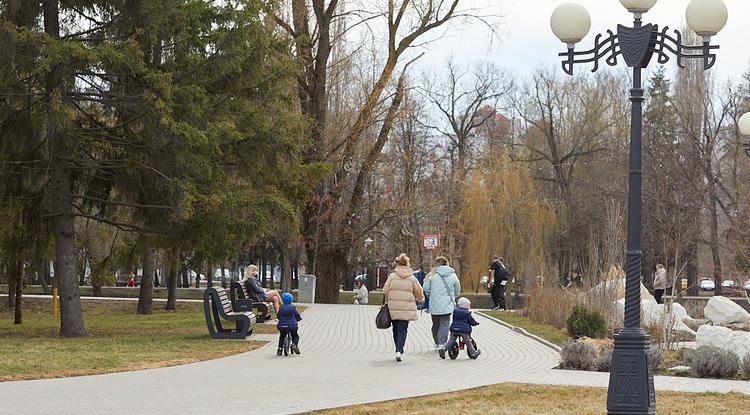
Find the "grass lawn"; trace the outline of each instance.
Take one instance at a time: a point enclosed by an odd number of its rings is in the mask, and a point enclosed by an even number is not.
[[[135,315],[137,303],[133,301],[83,300],[84,318],[89,337],[77,339],[66,339],[58,337],[59,321],[51,316],[51,299],[24,299],[24,320],[22,325],[14,325],[12,311],[7,309],[6,299],[2,298],[0,309],[0,381],[75,376],[169,366],[207,360],[253,350],[266,343],[259,341],[229,340],[212,340],[208,335],[201,303],[177,303],[178,311],[168,312],[163,310],[164,302],[154,302],[155,314],[144,316]],[[258,324],[253,333],[277,333],[274,325]]]
[[[551,325],[534,322],[527,318],[519,315],[513,312],[499,311],[487,311],[482,313],[503,321],[509,324],[523,328],[528,332],[544,339],[556,345],[561,345],[570,338],[565,330],[557,328]]]
[[[313,413],[330,415],[345,414],[425,414],[431,415],[450,414],[512,415],[525,414],[570,415],[600,415],[606,412],[607,391],[603,388],[591,388],[514,384],[500,384],[469,390],[379,403],[354,406],[330,410],[320,411]],[[725,394],[709,393],[695,394],[691,393],[657,392],[657,411],[660,415],[671,414],[704,414],[745,415],[750,413],[750,397],[736,393]]]

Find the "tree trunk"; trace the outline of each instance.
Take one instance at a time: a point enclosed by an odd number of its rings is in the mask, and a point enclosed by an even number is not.
[[[9,259],[4,265],[6,271],[6,275],[8,284],[8,297],[7,304],[9,309],[14,309],[15,307],[16,286],[17,280],[17,275],[16,277],[17,269],[14,263],[12,266]]]
[[[189,281],[188,270],[187,268],[183,263],[181,271],[182,283],[181,288],[189,288]]]
[[[169,269],[167,279],[167,286],[168,290],[167,294],[167,302],[164,310],[176,310],[176,297],[177,281],[179,277],[177,267],[177,257],[175,253],[170,256]],[[180,270],[183,275],[186,275],[186,270],[183,265],[182,270]]]
[[[61,320],[60,335],[64,337],[81,337],[86,335],[81,307],[79,287],[77,283],[75,263],[76,258],[74,218],[72,207],[73,196],[71,179],[66,160],[69,152],[65,138],[62,134],[58,119],[61,115],[54,112],[57,105],[50,103],[46,121],[48,146],[50,150],[49,160],[51,177],[54,215],[55,265],[55,276],[60,298],[60,314]],[[52,39],[59,40],[59,7],[58,0],[43,0],[45,31]],[[59,100],[65,103],[66,93],[63,83],[62,71],[58,67],[53,67],[47,78],[46,93],[51,101]]]
[[[697,245],[693,240],[688,244],[686,256],[687,263],[686,272],[688,287],[687,294],[690,296],[695,296],[699,295],[699,281],[697,275]]]
[[[213,285],[213,270],[211,266],[209,260],[205,262],[206,269],[207,287],[208,288],[212,287]]]
[[[149,244],[146,248],[145,253],[142,274],[137,311],[137,315],[152,314],[153,310],[153,279],[155,263],[155,248]]]
[[[225,266],[222,263],[221,268],[221,272],[222,280],[221,282],[222,288],[227,288],[227,275]]]
[[[282,254],[282,270],[281,287],[282,291],[289,292],[292,288],[292,275],[291,252],[287,251]]]
[[[40,268],[42,272],[42,274],[39,280],[42,288],[45,295],[49,295],[51,293],[51,289],[49,286],[48,280],[50,272],[49,264],[48,260],[44,259],[43,264]]]
[[[323,303],[338,304],[339,292],[340,285],[343,280],[343,276],[346,270],[346,264],[345,257],[341,251],[336,249],[321,249],[316,263],[317,268],[316,293],[316,302]]]
[[[14,324],[22,324],[22,297],[23,291],[24,269],[24,259],[22,255],[21,258],[18,260],[16,278],[15,297],[15,305]]]
[[[717,206],[716,202],[718,199],[716,196],[715,185],[711,185],[710,198],[710,206],[709,210],[710,218],[710,242],[713,265],[713,274],[715,286],[714,295],[722,295],[722,266],[719,249],[719,231]]]
[[[261,276],[261,285],[264,287],[268,286],[267,285],[267,252],[264,250],[262,254],[261,262],[260,266]]]

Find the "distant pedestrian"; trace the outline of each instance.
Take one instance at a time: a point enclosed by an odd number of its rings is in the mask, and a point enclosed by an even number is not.
[[[450,327],[450,336],[446,345],[449,349],[460,336],[467,348],[468,354],[471,359],[475,359],[480,355],[481,351],[475,348],[471,338],[472,327],[479,324],[473,317],[470,310],[471,301],[464,297],[460,297],[457,303],[458,304],[453,313],[453,321]],[[445,359],[445,347],[439,352],[441,358]]]
[[[508,272],[502,257],[494,256],[489,268],[490,274],[489,280],[491,285],[490,289],[492,300],[494,305],[493,310],[500,310],[498,309],[506,310],[505,299],[505,291],[508,279]]]
[[[662,297],[667,287],[667,274],[666,270],[662,264],[656,264],[656,272],[654,278],[653,284],[654,292],[654,297],[658,305],[662,303]]]
[[[430,312],[432,316],[432,334],[436,350],[444,349],[449,333],[449,328],[451,321],[451,316],[455,307],[455,300],[460,294],[460,281],[453,268],[449,266],[449,262],[447,258],[440,256],[435,260],[437,268],[426,277],[423,287],[425,295],[430,301]]]
[[[292,304],[293,300],[292,294],[286,292],[281,295],[282,304],[277,313],[278,321],[277,328],[280,334],[277,355],[281,356],[284,346],[284,342],[287,335],[291,335],[291,342],[290,347],[292,352],[299,355],[300,351],[298,346],[299,342],[298,327],[298,322],[302,320],[301,316],[294,305]]]
[[[369,294],[368,290],[366,286],[366,276],[358,276],[355,280],[357,281],[358,285],[354,292],[354,304],[367,305],[369,300],[368,299]]]
[[[396,353],[395,358],[397,362],[401,362],[407,335],[409,321],[413,321],[418,320],[419,316],[417,312],[416,302],[424,302],[424,294],[421,286],[413,274],[414,272],[410,266],[410,258],[404,254],[400,254],[395,261],[395,268],[394,272],[390,274],[384,286],[383,291],[388,307],[391,320]]]

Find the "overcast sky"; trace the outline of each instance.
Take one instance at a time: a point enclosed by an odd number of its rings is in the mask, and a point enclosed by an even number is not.
[[[485,59],[518,73],[527,73],[543,66],[559,66],[558,53],[565,50],[565,46],[552,33],[548,21],[554,8],[567,0],[472,0],[476,6],[495,14],[502,14],[499,25],[499,40],[490,43],[487,29],[479,24],[470,25],[430,45],[428,53],[420,63],[421,67],[432,67],[443,64],[451,54],[457,61],[470,62]],[[719,82],[729,79],[736,80],[750,68],[750,0],[724,0],[729,10],[729,19],[723,31],[713,38],[712,43],[721,45],[714,70]],[[571,0],[585,6],[591,15],[592,26],[588,36],[579,44],[581,49],[590,49],[593,45],[594,36],[609,29],[615,29],[617,24],[632,24],[632,15],[623,8],[619,0]],[[677,29],[685,25],[685,10],[690,0],[658,0],[657,4],[644,17],[644,22]],[[674,67],[673,60],[667,66]]]

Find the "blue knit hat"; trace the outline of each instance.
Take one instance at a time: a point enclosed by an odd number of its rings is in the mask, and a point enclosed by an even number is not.
[[[281,297],[283,304],[290,304],[292,303],[294,299],[291,293],[285,292],[281,295]]]

